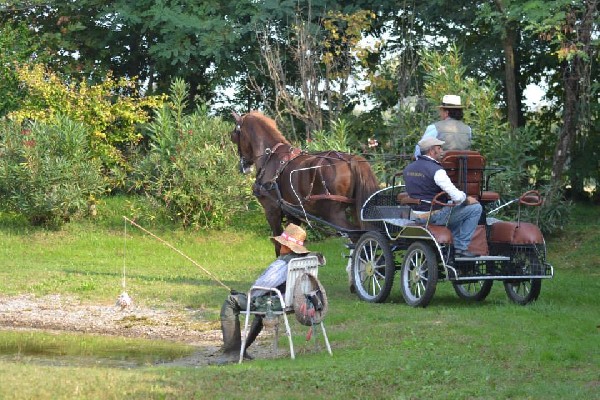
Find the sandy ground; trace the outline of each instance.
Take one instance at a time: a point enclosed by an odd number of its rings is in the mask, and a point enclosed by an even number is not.
[[[219,357],[219,349],[222,343],[221,332],[216,324],[202,320],[201,313],[197,310],[168,308],[159,310],[136,305],[135,301],[130,307],[121,308],[114,304],[106,305],[85,304],[74,297],[57,295],[51,295],[39,298],[31,295],[23,295],[8,297],[0,295],[0,330],[39,330],[59,332],[77,332],[87,334],[94,334],[164,340],[190,344],[198,349],[193,355],[164,365],[185,366],[203,366],[211,364]],[[280,345],[277,354],[273,350],[273,332],[263,331],[255,343],[248,351],[256,358],[270,358],[289,355]]]

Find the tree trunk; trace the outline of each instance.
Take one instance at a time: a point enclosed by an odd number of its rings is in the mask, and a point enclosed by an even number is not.
[[[563,110],[563,125],[560,130],[559,138],[556,145],[554,155],[552,171],[552,180],[557,184],[562,184],[563,176],[566,163],[570,149],[576,135],[577,125],[577,105],[579,94],[579,81],[581,77],[579,75],[577,65],[581,64],[582,60],[578,56],[570,62],[565,61],[562,66],[564,86],[565,92]]]
[[[515,49],[519,34],[516,23],[510,20],[503,20],[503,29],[502,42],[505,61],[504,70],[505,68],[505,90],[507,109],[507,115],[510,126],[513,131],[517,129],[519,125],[520,97],[517,97],[517,74],[515,53]],[[503,0],[495,0],[496,6],[503,15],[506,13],[506,7]]]
[[[591,39],[592,27],[596,18],[598,1],[596,0],[589,0],[585,3],[586,8],[582,16],[579,24],[575,27],[578,39],[578,47],[586,55],[578,54],[573,55],[572,59],[563,61],[561,68],[563,72],[564,89],[565,91],[563,111],[563,124],[555,150],[552,169],[552,179],[555,184],[559,185],[563,183],[564,177],[565,166],[567,162],[569,153],[572,147],[576,137],[578,129],[582,126],[584,122],[579,120],[579,103],[582,98],[588,98],[582,94],[583,87],[582,83],[585,77],[586,65],[586,58],[590,61],[592,52]]]
[[[516,39],[518,35],[518,31],[511,26],[507,26],[504,32],[503,45],[505,60],[505,83],[506,91],[507,113],[509,123],[512,130],[518,129],[519,124],[519,113],[520,105],[517,96],[517,84],[515,62],[515,47]]]

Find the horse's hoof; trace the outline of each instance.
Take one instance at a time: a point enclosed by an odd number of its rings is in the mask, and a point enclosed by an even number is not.
[[[356,288],[354,284],[351,284],[349,288],[351,294],[352,292],[352,294],[356,293]]]

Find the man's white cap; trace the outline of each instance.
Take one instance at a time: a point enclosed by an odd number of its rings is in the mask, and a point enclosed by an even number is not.
[[[461,97],[457,95],[444,95],[442,100],[442,104],[438,107],[443,108],[463,108],[461,101]]]
[[[432,147],[438,145],[442,146],[445,142],[433,137],[426,137],[418,142],[418,145],[421,151],[421,152],[425,152],[431,148]]]

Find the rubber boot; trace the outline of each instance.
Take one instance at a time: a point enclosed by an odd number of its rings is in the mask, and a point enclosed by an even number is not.
[[[222,353],[220,357],[216,360],[216,364],[222,365],[223,364],[238,362],[240,353],[241,343],[240,323],[238,317],[234,318],[221,318],[221,327],[224,343],[221,349]]]
[[[248,347],[254,342],[259,334],[263,328],[262,317],[258,316],[255,316],[252,323],[246,340],[244,352],[244,359],[251,360],[254,358],[247,352]]]

